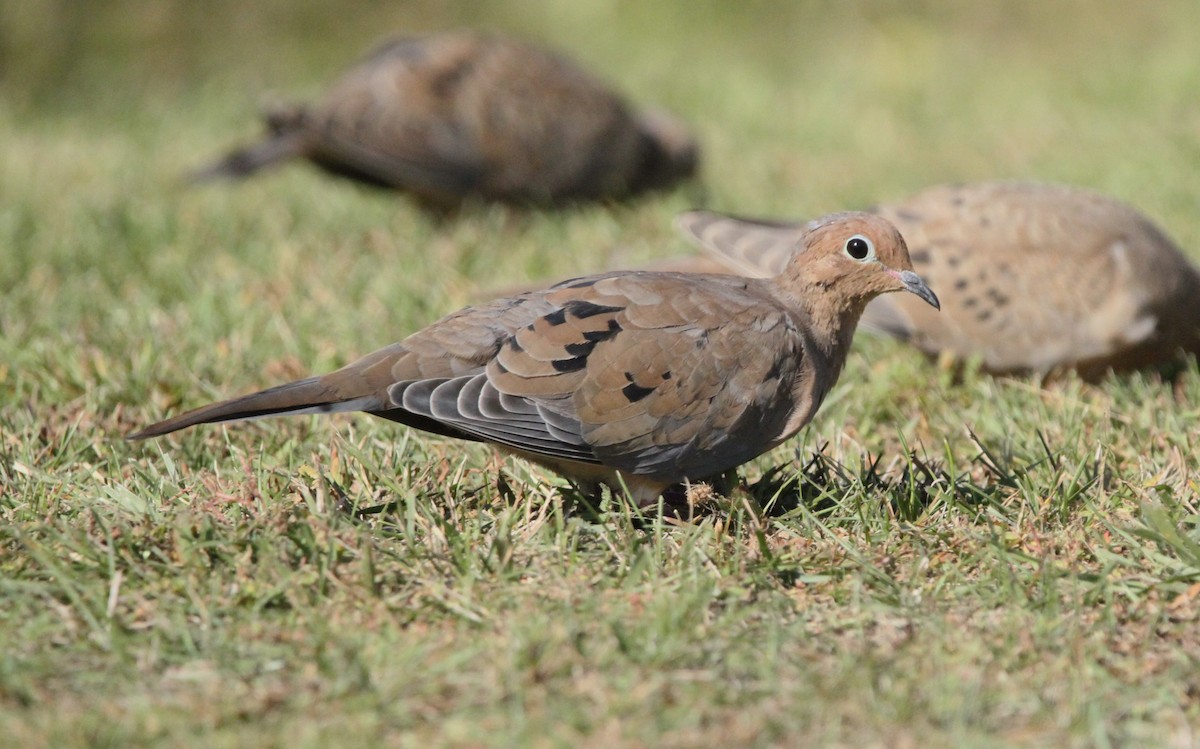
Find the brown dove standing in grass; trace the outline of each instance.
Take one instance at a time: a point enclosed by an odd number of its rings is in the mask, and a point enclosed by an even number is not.
[[[628,196],[648,189],[665,188],[694,174],[699,156],[696,142],[683,123],[658,110],[636,112],[605,84],[563,57],[510,39],[484,33],[463,31],[388,40],[345,73],[316,104],[279,110],[266,116],[268,133],[264,141],[236,151],[192,176],[193,180],[242,177],[291,158],[303,157],[329,172],[376,185],[409,191],[429,207],[451,208],[469,196],[498,201],[547,204]]]
[[[769,279],[630,271],[591,276],[461,310],[402,340],[336,371],[198,409],[145,428],[130,439],[154,437],[195,425],[276,415],[362,411],[440,435],[492,443],[583,483],[625,487],[637,505],[650,505],[667,486],[727,471],[782,443],[810,421],[842,370],[857,321],[870,299],[887,292],[908,290],[936,309],[939,300],[912,268],[904,240],[889,221],[869,214],[843,212],[809,223],[779,275]]]
[[[1063,186],[1010,181],[931,187],[908,198],[869,209],[894,223],[908,242],[915,271],[938,290],[943,307],[938,315],[902,296],[880,297],[867,306],[861,326],[905,340],[931,355],[948,353],[960,358],[979,357],[985,370],[997,373],[1048,373],[1072,368],[1091,380],[1107,372],[1156,365],[1174,358],[1180,350],[1200,354],[1200,274],[1165,234],[1135,209],[1100,194]],[[657,267],[768,276],[783,268],[805,229],[805,224],[737,219],[695,211],[679,218],[679,228],[707,249],[712,259],[672,261]]]

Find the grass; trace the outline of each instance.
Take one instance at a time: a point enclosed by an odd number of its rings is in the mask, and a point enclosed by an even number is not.
[[[481,288],[683,252],[669,218],[697,202],[738,212],[798,217],[898,196],[933,182],[1000,177],[1052,179],[1098,188],[1142,207],[1200,260],[1199,77],[1190,3],[1024,2],[995,9],[957,3],[591,2],[365,3],[348,13],[313,2],[126,2],[14,5],[0,19],[0,678],[0,731],[9,746],[844,746],[848,747],[1197,746],[1200,736],[1200,374],[1192,363],[1173,380],[1138,374],[1091,385],[951,375],[891,342],[863,339],[817,421],[795,440],[741,470],[741,487],[689,524],[639,521],[617,504],[586,511],[556,477],[493,453],[364,418],[303,418],[194,430],[167,440],[128,445],[121,435],[170,411],[337,366],[468,302]],[[441,225],[396,196],[355,188],[297,165],[236,187],[181,190],[176,176],[255,130],[252,113],[264,92],[309,94],[385,28],[438,28],[469,23],[498,26],[569,50],[643,101],[660,101],[695,121],[706,145],[705,192],[683,190],[626,206],[531,214],[479,207]]]

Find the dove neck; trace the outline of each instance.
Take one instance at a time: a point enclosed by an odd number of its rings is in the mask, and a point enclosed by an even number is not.
[[[804,332],[804,356],[806,364],[798,374],[793,391],[795,410],[782,431],[780,441],[791,436],[813,417],[844,366],[856,324],[866,305],[862,303],[857,304],[831,293],[828,288],[813,285],[796,295],[783,291],[782,296],[798,325]]]
[[[797,296],[790,295],[789,303],[794,308],[798,308],[812,344],[831,362],[845,361],[858,322],[866,306],[866,302],[838,293],[822,284],[813,284]]]

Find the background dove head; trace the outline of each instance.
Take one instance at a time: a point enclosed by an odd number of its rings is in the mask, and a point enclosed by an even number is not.
[[[870,300],[883,293],[905,291],[913,293],[935,308],[940,309],[940,304],[935,294],[915,272],[904,239],[892,223],[877,215],[858,212],[832,214],[810,222],[788,264],[777,278],[781,285],[804,301],[810,312],[818,312],[818,306],[836,314],[860,314]]]
[[[697,170],[700,156],[698,142],[687,125],[681,120],[661,109],[651,108],[638,113],[638,124],[645,143],[645,153],[635,189],[652,189],[663,188],[692,177]]]

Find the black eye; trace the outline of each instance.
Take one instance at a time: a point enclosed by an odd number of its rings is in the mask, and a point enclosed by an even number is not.
[[[864,261],[873,258],[875,253],[875,249],[873,243],[867,238],[862,235],[856,234],[847,240],[844,249],[847,255],[853,259],[860,261]]]

